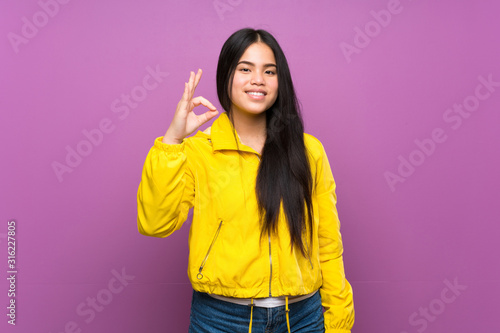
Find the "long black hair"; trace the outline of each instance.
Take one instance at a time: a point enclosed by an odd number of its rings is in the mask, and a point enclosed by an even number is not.
[[[304,140],[304,127],[299,105],[285,55],[275,38],[268,31],[245,28],[235,32],[227,39],[222,48],[218,62],[216,79],[217,83],[217,92],[220,103],[231,119],[231,111],[232,103],[230,95],[235,69],[239,60],[247,48],[251,45],[258,42],[266,44],[273,51],[276,62],[278,79],[278,93],[276,101],[266,112],[266,130],[267,134],[261,157],[255,188],[258,202],[260,220],[262,221],[261,237],[266,233],[276,232],[281,203],[288,222],[292,248],[296,246],[305,257],[309,253],[303,237],[309,228],[309,246],[312,242],[313,218],[312,195],[313,183]]]

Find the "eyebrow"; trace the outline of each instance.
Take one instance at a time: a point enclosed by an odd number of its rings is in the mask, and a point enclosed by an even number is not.
[[[255,64],[251,62],[247,61],[241,61],[236,65],[242,64],[246,64],[252,66],[256,67],[255,66]],[[276,65],[272,63],[268,63],[263,65],[265,68],[270,67],[277,67]]]

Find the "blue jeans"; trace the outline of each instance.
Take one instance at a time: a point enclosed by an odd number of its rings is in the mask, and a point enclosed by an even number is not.
[[[249,329],[251,307],[223,301],[213,298],[207,294],[194,291],[192,301],[190,319],[189,333],[247,333]],[[324,332],[324,327],[323,308],[321,304],[321,298],[319,290],[315,295],[304,300],[295,303],[289,304],[289,318],[291,331],[295,333],[320,333]],[[285,313],[285,305],[273,308],[254,307],[253,311],[252,328],[252,333],[283,333],[288,332]]]

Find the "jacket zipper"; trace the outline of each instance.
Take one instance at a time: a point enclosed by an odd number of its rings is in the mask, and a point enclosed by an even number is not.
[[[269,297],[272,297],[271,289],[272,279],[272,260],[271,243],[271,239],[270,230],[268,233],[269,247],[269,251],[270,269],[270,273],[269,290]]]
[[[270,231],[268,231],[269,252],[270,270],[269,289],[269,297],[272,297],[272,288],[271,290],[272,282],[272,257],[271,242],[271,238]],[[260,162],[260,158],[259,154],[256,154],[257,157]]]
[[[219,234],[220,230],[222,226],[223,221],[221,220],[215,234],[204,259],[199,268],[199,272],[197,275],[197,279],[200,280],[205,276],[202,274],[202,270],[203,270],[209,255],[214,244]]]

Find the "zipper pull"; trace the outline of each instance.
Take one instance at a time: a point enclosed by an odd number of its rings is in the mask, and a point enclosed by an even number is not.
[[[199,268],[199,272],[196,276],[198,280],[201,280],[204,276],[202,273],[203,270],[209,255],[216,240],[219,234],[220,230],[222,226],[223,220],[220,220],[220,222],[215,234],[213,238],[209,248],[204,259]]]

